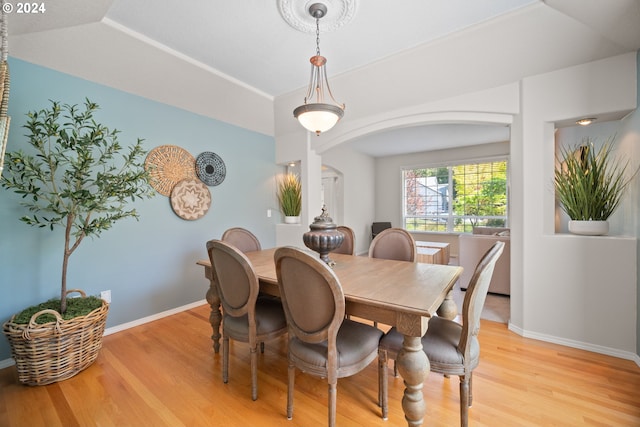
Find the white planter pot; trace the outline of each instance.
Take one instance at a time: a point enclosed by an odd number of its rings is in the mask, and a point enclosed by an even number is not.
[[[287,224],[299,224],[300,222],[300,216],[285,216],[284,219],[284,223]]]
[[[608,234],[609,228],[608,221],[591,221],[571,220],[568,224],[568,228],[571,233],[581,235],[586,235],[593,236],[604,235]]]

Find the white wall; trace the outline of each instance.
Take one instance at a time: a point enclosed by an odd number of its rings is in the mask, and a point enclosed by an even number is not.
[[[328,150],[321,155],[323,163],[341,172],[343,181],[344,203],[344,219],[340,225],[345,225],[353,229],[356,236],[356,253],[360,254],[367,253],[370,241],[371,229],[371,223],[376,220],[375,214],[376,196],[376,175],[375,162],[373,158],[355,151],[344,145]]]
[[[632,53],[524,79],[522,83],[522,115],[511,131],[519,135],[512,143],[512,170],[522,170],[522,181],[512,182],[512,194],[524,195],[513,200],[516,205],[512,237],[520,246],[522,253],[511,254],[518,260],[512,269],[512,288],[517,286],[517,292],[512,294],[512,309],[511,328],[525,335],[630,358],[636,352],[636,315],[637,271],[635,238],[617,237],[622,231],[618,225],[611,230],[611,236],[599,237],[573,236],[555,233],[555,199],[549,183],[553,180],[554,154],[554,122],[588,116],[597,117],[607,112],[633,110],[636,106],[636,54]],[[635,128],[620,136],[634,146],[640,144],[639,131]]]

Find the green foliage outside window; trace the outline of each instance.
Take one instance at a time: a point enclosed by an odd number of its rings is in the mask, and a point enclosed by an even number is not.
[[[403,173],[405,186],[404,193],[404,224],[406,229],[415,231],[470,232],[474,226],[506,226],[507,206],[507,160],[500,161],[457,165],[448,167],[429,168],[405,170]]]

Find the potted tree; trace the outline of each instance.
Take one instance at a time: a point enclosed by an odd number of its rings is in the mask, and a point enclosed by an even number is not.
[[[288,173],[282,177],[278,183],[277,197],[283,214],[285,223],[299,223],[302,204],[301,197],[302,188],[299,178],[296,174]]]
[[[605,142],[600,149],[596,149],[591,139],[586,139],[581,145],[561,148],[556,166],[554,180],[556,195],[561,207],[570,216],[569,231],[575,234],[592,235],[604,235],[608,233],[608,219],[618,207],[622,196],[635,175],[627,176],[626,172],[630,161],[623,161],[612,156],[612,138]]]
[[[22,204],[30,214],[20,217],[21,221],[32,226],[53,229],[59,227],[64,228],[64,241],[60,297],[24,310],[3,325],[3,331],[9,340],[21,382],[30,385],[47,384],[71,377],[90,365],[97,356],[105,326],[108,304],[98,297],[87,297],[82,290],[67,290],[67,268],[69,259],[86,236],[97,237],[119,220],[130,217],[138,218],[137,210],[126,208],[129,201],[150,197],[154,194],[148,183],[148,173],[144,168],[144,152],[141,139],[125,150],[118,141],[119,130],[112,130],[94,120],[94,113],[100,106],[86,99],[83,107],[51,101],[51,107],[27,113],[28,120],[26,124],[29,153],[20,150],[6,153],[4,174],[1,181],[3,187],[12,190],[23,197]],[[68,293],[79,291],[82,298],[67,298]]]

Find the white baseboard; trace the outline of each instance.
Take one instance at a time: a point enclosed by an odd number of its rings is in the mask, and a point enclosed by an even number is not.
[[[625,351],[608,347],[572,340],[561,338],[555,336],[527,331],[515,326],[509,321],[508,329],[517,334],[524,337],[561,345],[568,347],[580,349],[628,360],[634,361],[640,368],[640,356],[632,352]]]
[[[105,336],[128,329],[148,323],[162,318],[170,316],[177,313],[189,310],[207,303],[204,299],[186,305],[155,314],[146,317],[122,324],[105,329],[104,337]]]
[[[104,336],[105,336],[138,326],[166,317],[200,306],[207,303],[207,301],[203,299],[186,305],[155,314],[139,319],[105,329]],[[15,364],[13,358],[2,360],[0,360],[0,370],[11,366]]]

